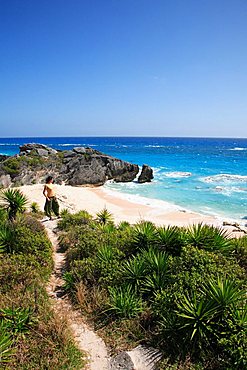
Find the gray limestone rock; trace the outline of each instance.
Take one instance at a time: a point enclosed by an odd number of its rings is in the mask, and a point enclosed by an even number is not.
[[[105,154],[91,148],[79,147],[72,149],[74,150],[57,151],[45,145],[31,143],[33,144],[26,144],[20,147],[20,154],[6,159],[0,162],[0,176],[9,176],[3,178],[2,183],[7,185],[10,181],[13,184],[31,184],[41,182],[49,174],[53,176],[57,181],[75,186],[86,185],[88,184],[98,186],[103,184],[108,180],[112,180],[118,182],[129,182],[135,179],[139,171],[138,165],[121,160]]]
[[[153,171],[151,167],[147,165],[144,164],[142,167],[142,170],[140,176],[138,178],[138,183],[140,183],[151,182],[151,181],[153,178]]]

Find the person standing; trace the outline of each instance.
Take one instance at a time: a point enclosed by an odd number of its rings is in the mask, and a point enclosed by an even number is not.
[[[52,220],[52,210],[56,216],[59,217],[59,205],[56,197],[56,193],[54,187],[54,180],[52,176],[48,176],[46,179],[46,183],[44,187],[43,193],[46,198],[46,202],[44,208],[45,214],[50,218],[48,219]]]

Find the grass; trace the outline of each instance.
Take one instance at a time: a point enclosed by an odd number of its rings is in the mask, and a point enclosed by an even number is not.
[[[60,313],[54,313],[45,288],[52,269],[52,256],[51,245],[42,226],[37,219],[29,215],[20,215],[12,226],[15,232],[15,237],[9,241],[12,247],[2,251],[0,258],[0,325],[1,329],[0,340],[0,368],[8,370],[50,369],[55,370],[82,369],[84,365],[83,356],[76,346],[69,330],[66,317]],[[1,226],[6,225],[6,216],[0,219]]]

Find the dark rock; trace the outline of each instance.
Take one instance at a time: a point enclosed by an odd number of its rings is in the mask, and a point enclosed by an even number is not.
[[[45,145],[36,143],[29,143],[21,146],[20,147],[20,154],[24,153],[28,154],[31,152],[33,152],[41,156],[45,155],[46,156],[52,154],[57,154],[57,151]]]
[[[9,156],[5,155],[0,155],[0,162],[1,162],[7,159]]]
[[[151,182],[151,181],[153,178],[153,171],[151,167],[147,165],[144,164],[142,167],[142,170],[140,176],[138,178],[138,183],[140,183]]]
[[[78,154],[85,154],[86,152],[86,148],[84,147],[77,147],[73,148],[73,151]]]
[[[108,180],[113,180],[117,182],[126,182],[133,181],[139,171],[138,165],[132,164],[113,157],[109,156],[91,148],[78,147],[68,151],[57,151],[42,144],[26,144],[20,147],[20,154],[13,157],[9,157],[4,161],[0,163],[0,176],[4,175],[9,175],[8,179],[11,179],[11,184],[30,184],[37,183],[44,180],[48,174],[52,175],[58,183],[65,183],[75,186],[86,185],[88,184],[98,186],[103,184]],[[4,183],[10,182],[5,179]]]
[[[131,358],[127,352],[121,352],[121,353],[114,357],[110,359],[110,370],[135,370],[133,362]]]

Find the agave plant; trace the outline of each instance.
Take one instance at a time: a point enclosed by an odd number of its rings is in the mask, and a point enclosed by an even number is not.
[[[176,226],[170,226],[170,225],[166,227],[161,227],[157,229],[158,233],[158,245],[163,249],[174,256],[176,256],[180,255],[182,246],[185,245],[184,234],[181,229],[180,229]]]
[[[134,287],[139,287],[143,282],[145,278],[147,271],[146,264],[144,258],[141,258],[143,257],[139,255],[137,256],[132,258],[124,263],[121,270],[123,278]]]
[[[169,260],[169,256],[166,252],[160,251],[151,247],[147,250],[142,250],[142,258],[144,259],[148,273],[143,283],[143,291],[148,292],[153,294],[159,290],[161,290],[165,287],[167,283],[167,279]]]
[[[9,189],[4,191],[3,191],[0,196],[1,207],[7,211],[8,213],[8,219],[12,221],[16,219],[16,215],[20,212],[21,213],[25,211],[28,201],[26,197],[20,190],[16,189]]]
[[[101,247],[100,247],[97,253],[97,257],[101,263],[102,262],[108,263],[112,261],[114,257],[115,253],[112,247],[110,246],[103,246]]]
[[[33,317],[33,311],[29,308],[25,308],[19,307],[17,308],[9,308],[1,309],[0,312],[1,317],[4,319],[5,328],[14,334],[22,334],[29,331],[30,327],[34,324]]]
[[[220,251],[224,253],[228,253],[233,247],[233,243],[228,232],[222,228],[218,228],[200,223],[192,226],[187,230],[187,242],[193,246],[205,249],[209,251]]]
[[[146,249],[147,248],[151,245],[156,243],[157,241],[157,230],[155,226],[152,222],[146,221],[142,221],[138,223],[134,226],[133,233],[133,237],[134,245],[138,248],[142,248]]]
[[[102,224],[113,223],[113,215],[105,208],[103,209],[95,215],[97,216],[96,218],[98,222]]]
[[[211,279],[205,284],[204,289],[205,292],[219,312],[223,312],[227,307],[236,305],[243,297],[244,293],[235,282],[229,279],[222,280],[222,279],[218,277],[217,281]]]
[[[0,364],[4,364],[8,363],[11,359],[11,355],[12,357],[14,353],[13,344],[13,340],[10,335],[5,328],[3,324],[3,323],[0,322]]]
[[[135,316],[142,312],[143,308],[142,302],[141,298],[138,297],[136,293],[130,285],[128,285],[121,287],[113,287],[109,288],[110,300],[109,307],[107,311],[114,313],[117,317],[124,318],[130,318]]]
[[[0,253],[2,252],[12,253],[15,240],[15,233],[11,225],[7,225],[5,226],[1,226],[0,229]]]
[[[101,229],[104,233],[108,233],[106,234],[112,233],[116,231],[116,228],[113,222],[110,222],[106,223],[101,223],[97,225],[97,228]]]
[[[200,348],[204,343],[208,342],[212,328],[214,318],[217,313],[217,309],[214,304],[211,300],[202,298],[201,300],[197,300],[195,294],[190,298],[184,295],[182,299],[177,304],[178,310],[177,315],[182,318],[180,329],[185,332],[185,336],[191,341],[193,341],[195,347]]]
[[[32,213],[36,213],[35,214],[40,212],[40,210],[39,206],[37,202],[32,202],[30,208]]]

